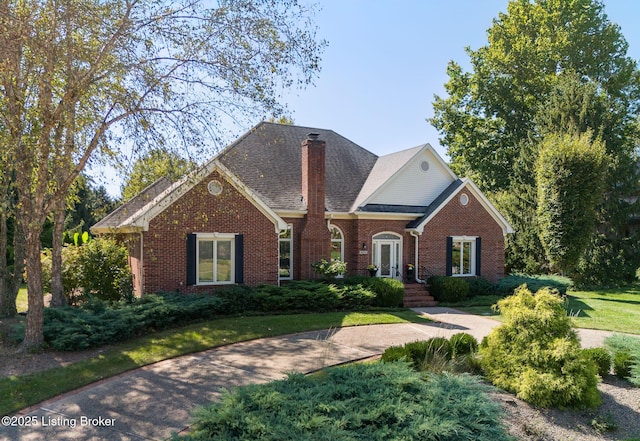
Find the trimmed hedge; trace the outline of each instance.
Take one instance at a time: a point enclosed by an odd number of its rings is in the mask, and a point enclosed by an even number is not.
[[[428,279],[429,289],[430,292],[437,301],[453,303],[464,300],[469,295],[469,285],[466,279],[458,277],[444,276],[433,276]]]
[[[342,283],[346,285],[359,285],[374,292],[375,296],[373,300],[373,306],[382,307],[398,307],[402,305],[404,293],[404,285],[401,281],[391,278],[366,277],[362,276],[352,276],[344,279]]]

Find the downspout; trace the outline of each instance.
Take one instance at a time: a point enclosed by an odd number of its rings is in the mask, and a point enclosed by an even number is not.
[[[143,235],[143,231],[140,231],[140,255],[139,274],[139,278],[140,294],[141,298],[144,293],[144,258]]]
[[[419,269],[418,260],[418,256],[419,236],[420,235],[416,234],[415,230],[411,230],[410,233],[415,239],[414,254],[415,269],[414,273],[415,281],[418,283],[425,283],[425,281],[419,278],[418,275],[418,267]]]

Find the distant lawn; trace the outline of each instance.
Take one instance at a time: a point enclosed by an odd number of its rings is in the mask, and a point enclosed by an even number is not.
[[[6,415],[60,394],[109,377],[143,366],[167,359],[220,346],[253,339],[323,329],[374,324],[407,323],[423,323],[431,321],[412,311],[399,309],[362,312],[342,312],[265,316],[236,317],[216,319],[151,334],[110,346],[97,356],[74,363],[65,367],[59,367],[36,373],[20,376],[12,376],[0,379],[0,415]]]
[[[17,296],[16,303],[17,310],[19,313],[22,312],[26,312],[28,308],[27,289],[25,284],[23,284],[20,289]]]
[[[567,293],[569,301],[567,309],[577,327],[640,334],[640,287],[633,286],[625,288],[590,291],[571,291]]]
[[[567,313],[573,317],[574,326],[581,328],[595,329],[629,333],[640,334],[640,286],[632,286],[626,288],[606,289],[591,291],[567,291]],[[442,304],[442,306],[448,306],[478,315],[490,316],[497,320],[501,320],[501,316],[497,315],[491,306],[500,298],[496,296],[485,296],[472,298],[457,304]]]

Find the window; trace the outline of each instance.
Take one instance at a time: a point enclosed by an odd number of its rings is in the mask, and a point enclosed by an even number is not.
[[[198,234],[197,237],[196,270],[196,284],[217,284],[234,283],[235,279],[234,260],[235,240],[235,236],[222,235]]]
[[[480,237],[469,237],[463,236],[461,237],[449,237],[447,241],[447,253],[448,257],[447,268],[447,275],[456,276],[468,276],[479,275],[480,265]]]
[[[290,224],[287,229],[279,234],[279,279],[284,280],[290,280],[293,278],[292,265],[292,227]]]
[[[331,252],[330,254],[331,260],[337,260],[344,261],[344,237],[341,230],[332,224],[331,229]]]

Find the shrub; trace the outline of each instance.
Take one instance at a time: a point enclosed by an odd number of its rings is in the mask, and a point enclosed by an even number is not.
[[[44,308],[44,340],[57,350],[72,351],[85,349],[124,340],[133,336],[190,322],[201,319],[214,317],[224,310],[224,300],[210,295],[191,295],[166,294],[162,295],[147,295],[130,303],[110,303],[93,297],[81,307]]]
[[[519,398],[541,407],[591,407],[599,404],[601,400],[597,388],[597,368],[594,362],[582,351],[576,334],[571,328],[571,322],[565,311],[563,299],[546,288],[541,290],[534,296],[525,286],[521,286],[514,295],[498,301],[498,307],[505,320],[503,324],[495,329],[483,340],[479,352],[486,377],[497,387],[516,393]]]
[[[466,278],[469,288],[468,297],[483,296],[490,296],[496,294],[496,285],[481,277],[476,277],[472,278]]]
[[[402,305],[404,293],[404,286],[402,282],[398,280],[390,278],[381,278],[357,276],[352,276],[347,278],[342,282],[346,285],[361,285],[376,294],[371,305],[382,307],[397,307]]]
[[[468,296],[469,290],[469,285],[467,280],[458,277],[442,276],[433,276],[428,279],[428,283],[430,287],[430,291],[436,300],[446,302],[454,303],[463,300]]]
[[[119,244],[113,238],[98,238],[82,245],[78,262],[79,266],[78,270],[81,272],[80,283],[85,293],[106,300],[117,301],[123,299],[131,299],[133,292],[132,276],[128,264],[128,255],[126,247]]]
[[[457,333],[452,336],[449,341],[452,349],[452,353],[454,357],[473,353],[477,352],[478,348],[478,343],[475,337],[467,333]]]
[[[404,346],[391,346],[384,351],[381,356],[381,361],[386,363],[391,362],[395,362],[404,360],[409,361],[407,352]]]
[[[621,334],[615,334],[605,339],[605,345],[614,355],[614,373],[620,378],[628,378],[635,386],[640,386],[640,338],[630,336]]]
[[[313,270],[317,273],[331,279],[346,273],[347,267],[347,263],[343,261],[332,259],[330,262],[325,259],[321,259],[321,260],[312,264]]]
[[[594,361],[598,369],[598,374],[603,377],[609,374],[611,367],[612,362],[610,352],[603,348],[589,348],[583,350],[587,357]]]
[[[618,378],[623,379],[627,379],[631,377],[631,369],[634,362],[634,358],[630,351],[626,350],[622,350],[615,353],[613,364],[614,366],[614,373]]]
[[[528,289],[534,293],[545,287],[555,289],[561,294],[565,294],[567,290],[572,284],[571,280],[565,277],[550,275],[535,275],[533,276],[521,274],[512,274],[498,281],[496,288],[499,293],[503,295],[512,295],[517,288],[526,283]]]
[[[225,393],[219,401],[209,405],[198,412],[190,433],[182,436],[174,435],[174,440],[257,440],[364,440],[379,441],[393,439],[457,440],[462,441],[502,441],[508,439],[500,419],[502,413],[499,406],[487,396],[487,387],[471,376],[435,375],[427,377],[412,371],[405,363],[366,363],[326,369],[317,375],[290,374],[286,379],[263,384],[243,386]]]

